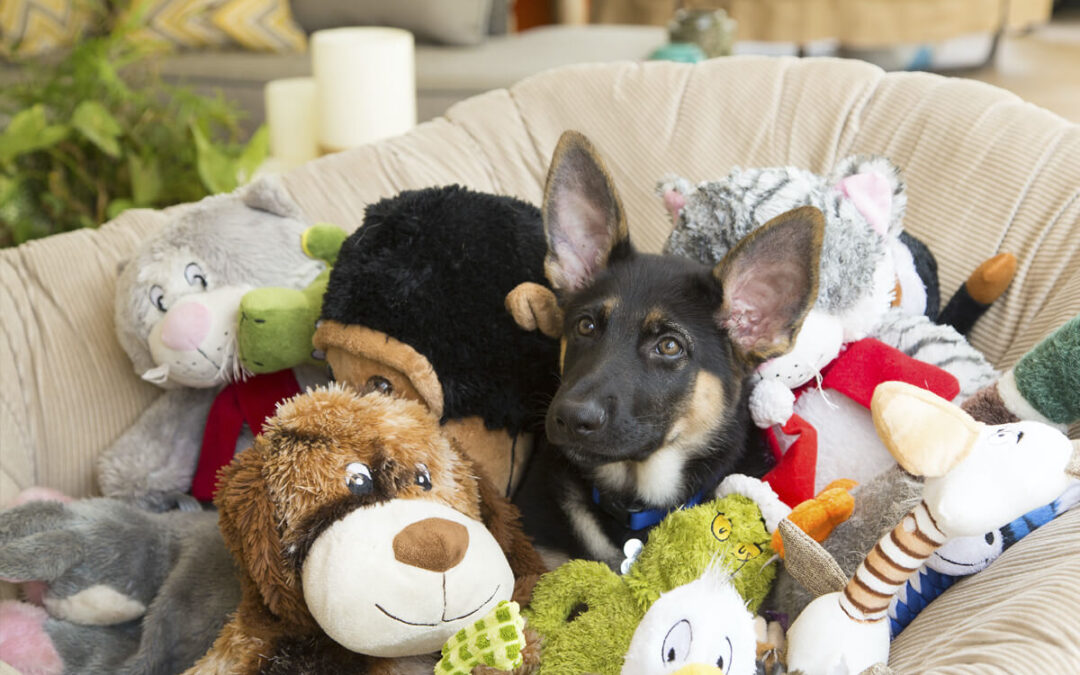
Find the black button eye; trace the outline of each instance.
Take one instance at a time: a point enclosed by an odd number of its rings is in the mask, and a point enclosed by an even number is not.
[[[164,302],[164,291],[160,285],[153,285],[149,291],[149,298],[151,302],[157,309],[163,313],[167,312],[167,308]]]
[[[370,494],[374,490],[374,485],[369,467],[361,462],[354,462],[347,465],[346,470],[346,483],[351,493],[358,496]]]
[[[193,286],[199,284],[205,290],[208,284],[205,275],[200,266],[196,263],[192,262],[187,265],[184,271],[185,279],[189,285]]]
[[[989,532],[985,534],[985,540],[988,545],[993,545],[994,541],[994,534],[993,532]]]
[[[429,491],[433,488],[429,470],[423,463],[417,464],[417,470],[415,482],[419,486],[425,491]]]
[[[376,375],[369,378],[365,385],[363,393],[377,392],[386,395],[392,394],[394,389],[392,383],[384,377]]]

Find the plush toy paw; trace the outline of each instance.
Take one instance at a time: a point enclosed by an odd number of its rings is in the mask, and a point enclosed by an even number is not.
[[[755,385],[750,397],[749,406],[752,418],[756,426],[760,428],[766,428],[779,424],[783,424],[790,418],[794,411],[795,394],[786,385],[778,381],[769,379],[761,381]]]
[[[42,608],[16,601],[0,602],[0,661],[10,665],[23,675],[58,675],[64,671],[63,662],[44,628],[48,615]]]

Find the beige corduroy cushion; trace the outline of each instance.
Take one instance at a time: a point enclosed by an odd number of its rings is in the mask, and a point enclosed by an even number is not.
[[[883,152],[904,168],[910,196],[906,227],[928,243],[937,256],[945,296],[951,293],[978,262],[1003,249],[1019,257],[1018,280],[977,325],[972,340],[1000,367],[1008,366],[1049,331],[1080,311],[1080,128],[989,85],[925,74],[889,74],[857,61],[748,58],[719,59],[694,66],[659,62],[577,66],[550,72],[455,105],[444,118],[422,125],[406,136],[309,163],[286,176],[286,184],[311,218],[357,227],[366,204],[402,189],[454,182],[539,202],[549,156],[561,131],[573,127],[589,135],[608,160],[627,207],[633,240],[644,250],[658,251],[671,227],[652,188],[659,175],[672,170],[694,180],[720,178],[733,166],[797,165],[824,172],[845,154]],[[3,388],[0,392],[0,489],[5,493],[32,484],[50,485],[81,496],[92,492],[91,462],[149,402],[158,391],[137,379],[111,332],[111,304],[116,265],[162,217],[160,213],[133,210],[99,229],[54,237],[0,254]]]
[[[632,63],[569,67],[455,105],[445,116],[398,138],[313,162],[286,175],[285,183],[310,218],[356,228],[368,203],[404,189],[452,182],[539,202],[550,153],[563,129],[576,128],[589,136],[606,158],[623,197],[634,241],[644,250],[659,251],[670,227],[653,187],[660,175],[674,171],[693,180],[721,178],[734,166],[796,165],[823,172],[848,153],[883,153],[904,168],[910,196],[906,227],[928,243],[938,259],[944,295],[949,296],[978,262],[999,251],[1012,251],[1019,259],[1019,277],[975,328],[973,341],[998,367],[1006,367],[1055,327],[1080,311],[1080,128],[988,85],[925,74],[887,74],[867,64],[830,60],[735,58],[698,64]],[[138,379],[112,333],[112,295],[117,265],[163,217],[160,213],[132,210],[99,230],[60,235],[0,254],[0,501],[31,484],[55,487],[77,496],[93,493],[92,461],[160,392]],[[896,644],[895,661],[903,672],[926,672],[926,663],[995,655],[1003,671],[1080,672],[1075,645],[1080,643],[1080,573],[1074,555],[1080,548],[1080,513],[1074,513],[1019,543],[1001,561],[1026,561],[1010,577],[992,568],[938,600]],[[1002,640],[1011,630],[1026,637],[1020,643]]]

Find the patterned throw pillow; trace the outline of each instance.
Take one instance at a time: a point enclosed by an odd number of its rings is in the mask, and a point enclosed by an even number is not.
[[[0,52],[7,58],[37,56],[57,48],[72,46],[91,25],[92,13],[83,0],[1,0],[0,5]]]
[[[281,52],[303,51],[306,47],[306,35],[292,18],[288,0],[133,0],[127,16],[134,14],[141,27],[134,35],[135,39],[177,48],[219,47],[236,43],[250,50]]]

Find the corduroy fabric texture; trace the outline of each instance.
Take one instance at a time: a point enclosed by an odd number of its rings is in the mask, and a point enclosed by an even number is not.
[[[1002,250],[1018,256],[1017,279],[974,328],[973,341],[998,368],[1007,368],[1041,339],[1080,311],[1080,127],[991,86],[927,74],[888,73],[858,61],[745,58],[717,59],[695,65],[656,62],[575,66],[539,75],[510,88],[471,98],[404,136],[311,162],[284,176],[286,186],[310,218],[355,229],[367,205],[402,190],[452,183],[540,203],[547,166],[559,135],[569,127],[586,133],[603,154],[621,192],[634,241],[642,250],[659,251],[671,226],[652,185],[669,170],[695,180],[722,178],[733,166],[795,165],[823,173],[840,158],[855,153],[883,153],[903,168],[910,195],[905,225],[937,255],[943,295],[951,294],[979,262]],[[130,211],[100,229],[60,235],[0,254],[0,502],[32,484],[54,487],[79,497],[91,494],[93,460],[161,391],[139,380],[114,336],[111,319],[116,266],[163,217],[160,212]],[[1080,622],[1073,613],[1080,602],[1080,511],[1067,514],[1013,546],[994,566],[944,594],[893,645],[898,672],[958,672],[992,658],[1007,672],[1078,672],[1080,662]]]
[[[539,203],[550,155],[562,130],[573,127],[587,134],[605,156],[621,192],[635,243],[646,251],[659,251],[671,225],[651,186],[666,171],[676,171],[696,181],[725,175],[732,166],[798,165],[821,173],[846,154],[884,153],[904,169],[910,196],[906,226],[937,255],[944,294],[951,294],[979,262],[1003,249],[1018,255],[1018,278],[975,327],[973,342],[999,368],[1007,368],[1038,341],[1080,310],[1080,128],[995,87],[927,74],[887,74],[873,66],[854,61],[747,58],[718,59],[693,66],[661,62],[573,66],[533,77],[508,90],[497,90],[466,101],[404,136],[311,162],[284,176],[287,187],[314,220],[338,223],[350,231],[359,225],[366,205],[402,190],[454,183]],[[0,490],[42,483],[80,495],[91,493],[90,462],[152,399],[157,390],[137,379],[112,333],[110,317],[116,265],[162,217],[158,212],[130,211],[101,229],[62,235],[0,253],[3,387],[0,423]]]

